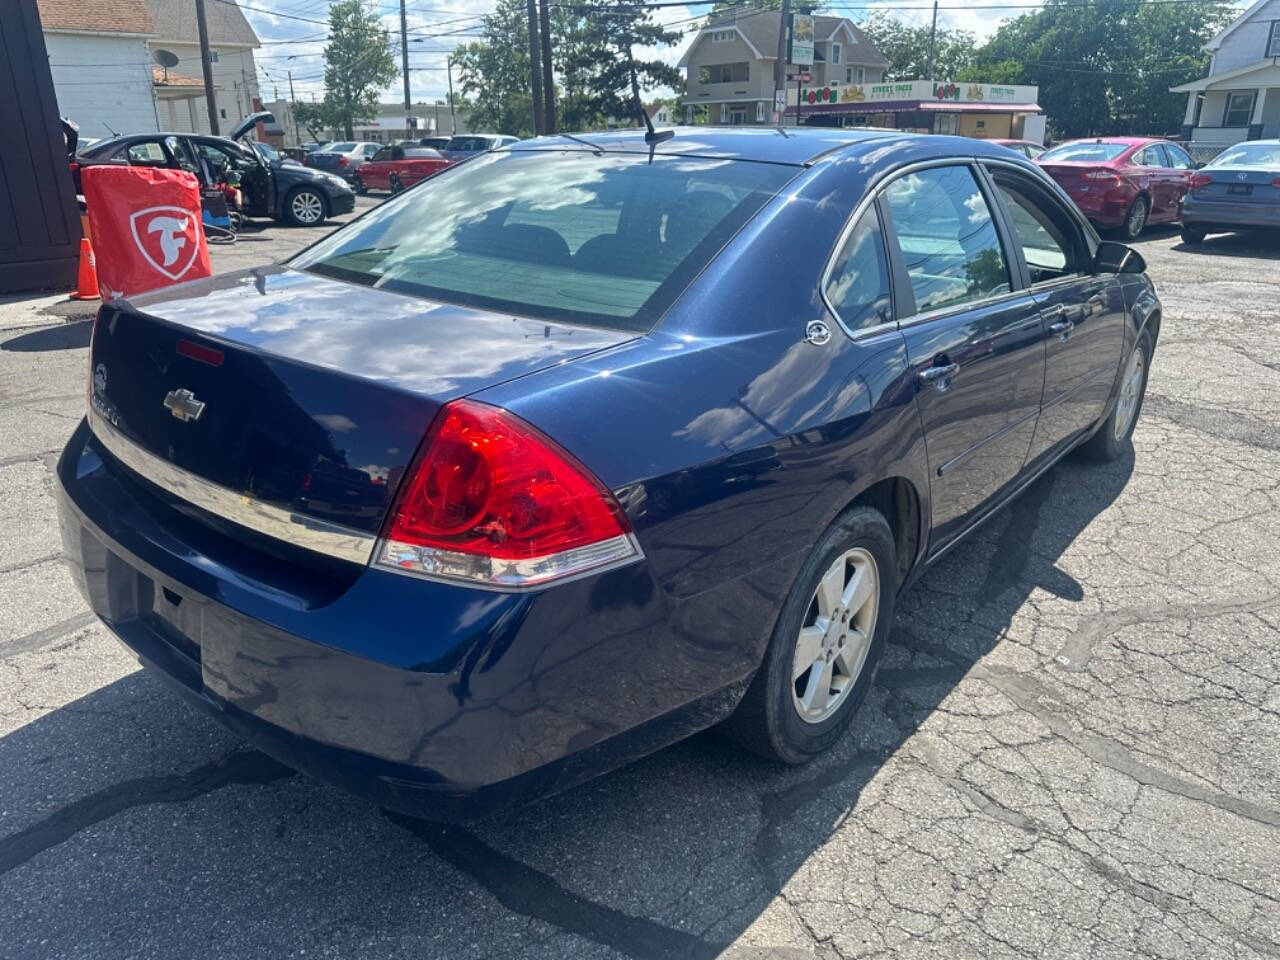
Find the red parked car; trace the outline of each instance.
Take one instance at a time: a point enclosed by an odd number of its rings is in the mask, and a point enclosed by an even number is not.
[[[370,190],[388,190],[393,193],[397,193],[441,171],[452,164],[436,150],[428,147],[392,145],[381,148],[369,161],[362,165],[355,174],[354,185],[357,192],[362,194]]]
[[[1102,137],[1062,144],[1040,155],[1035,162],[1060,184],[1085,215],[1099,227],[1120,228],[1128,240],[1136,239],[1148,224],[1175,221],[1178,215],[1179,204],[1190,186],[1195,164],[1189,155],[1178,145],[1160,139],[1136,137]]]

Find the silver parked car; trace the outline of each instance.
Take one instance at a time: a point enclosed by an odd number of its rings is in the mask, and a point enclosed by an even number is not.
[[[1183,241],[1191,245],[1199,245],[1207,233],[1246,230],[1280,230],[1280,139],[1243,142],[1225,150],[1193,175],[1180,209]]]
[[[374,142],[346,141],[331,143],[323,148],[307,154],[304,160],[305,165],[335,174],[352,183],[359,166],[371,159],[383,145]]]

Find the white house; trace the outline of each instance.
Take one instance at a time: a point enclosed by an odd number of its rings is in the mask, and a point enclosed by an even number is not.
[[[209,133],[208,111],[202,88],[202,74],[195,6],[192,0],[144,0],[155,29],[150,44],[151,51],[166,50],[178,57],[178,64],[168,71],[172,82],[163,89],[157,86],[158,123],[163,130]],[[225,134],[242,119],[262,108],[254,52],[260,41],[238,6],[232,3],[209,2],[205,4],[220,134]]]
[[[1248,139],[1280,137],[1280,0],[1257,0],[1203,48],[1212,55],[1208,77],[1170,89],[1188,96],[1182,136],[1195,146],[1223,147]]]
[[[83,137],[105,138],[117,133],[155,132],[160,126],[153,97],[153,78],[148,42],[156,33],[145,0],[38,0],[37,4],[60,114],[78,123]]]

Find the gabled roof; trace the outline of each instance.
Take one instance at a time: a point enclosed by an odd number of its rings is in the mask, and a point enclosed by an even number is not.
[[[1224,39],[1241,26],[1248,22],[1272,0],[1257,0],[1247,8],[1234,20],[1211,40],[1201,48],[1209,53],[1219,49]]]
[[[1240,81],[1249,81],[1240,85],[1240,89],[1246,89],[1251,86],[1266,87],[1273,86],[1280,78],[1280,69],[1272,59],[1264,59],[1223,73],[1213,74],[1203,78],[1170,88],[1172,93],[1187,93],[1233,85]],[[1260,76],[1253,77],[1254,73]]]
[[[776,60],[781,15],[776,10],[752,12],[728,16],[709,22],[701,29],[680,61],[679,66],[685,66],[691,52],[707,33],[722,30],[733,30],[738,33],[759,60]],[[815,21],[815,36],[821,42],[827,42],[843,29],[856,46],[844,52],[843,61],[874,66],[887,66],[888,61],[863,33],[846,17],[816,16]]]
[[[144,0],[36,0],[43,29],[108,34],[113,33],[151,35],[155,33],[154,25]]]
[[[175,43],[194,44],[199,42],[194,3],[189,0],[145,0],[161,46],[166,41]],[[229,44],[258,47],[259,40],[239,6],[226,0],[209,0],[205,5],[210,44]]]

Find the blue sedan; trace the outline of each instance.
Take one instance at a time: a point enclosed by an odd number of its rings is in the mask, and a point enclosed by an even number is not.
[[[799,764],[833,746],[868,693],[903,590],[925,569],[1072,449],[1102,460],[1128,456],[1162,319],[1139,253],[1099,238],[1064,193],[1029,161],[977,140],[880,132],[688,129],[537,139],[479,156],[397,196],[285,263],[194,282],[103,305],[93,328],[88,410],[57,466],[64,549],[92,609],[141,660],[224,723],[284,762],[413,815],[464,819],[579,782],[715,724],[768,759]]]
[[[1182,200],[1179,213],[1183,241],[1192,246],[1200,245],[1208,232],[1263,231],[1280,232],[1280,140],[1259,140],[1241,143],[1225,150],[1193,175],[1189,190]]]

